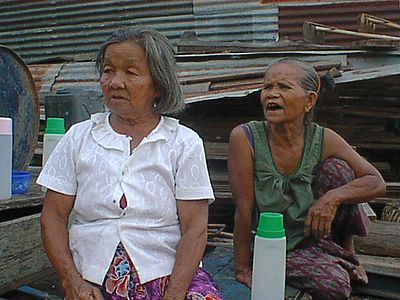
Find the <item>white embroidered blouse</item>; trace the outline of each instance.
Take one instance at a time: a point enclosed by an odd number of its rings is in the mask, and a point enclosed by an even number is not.
[[[117,245],[121,241],[137,269],[141,283],[145,283],[154,279],[171,274],[175,260],[176,250],[181,237],[176,200],[194,200],[207,199],[211,202],[214,198],[207,168],[203,143],[200,137],[192,130],[182,125],[175,119],[163,116],[156,128],[130,153],[130,137],[116,133],[109,124],[109,113],[100,113],[92,116],[90,120],[73,125],[55,148],[36,182],[55,191],[69,195],[77,195],[71,215],[69,229],[70,247],[77,269],[85,279],[101,285],[113,258]],[[120,208],[119,201],[124,193],[128,203],[125,209]]]

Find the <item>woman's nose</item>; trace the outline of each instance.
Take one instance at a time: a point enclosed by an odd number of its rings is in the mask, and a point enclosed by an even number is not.
[[[279,94],[276,88],[274,87],[272,87],[272,88],[266,91],[266,95],[265,96],[270,99],[271,98],[279,97]]]
[[[110,87],[114,89],[123,89],[125,86],[124,80],[122,76],[122,75],[117,72],[112,78],[110,83]]]

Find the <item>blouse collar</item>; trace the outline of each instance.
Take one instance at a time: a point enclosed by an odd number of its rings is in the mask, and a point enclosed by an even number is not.
[[[125,135],[115,132],[111,125],[109,120],[110,112],[104,113],[97,113],[91,116],[91,120],[93,124],[92,131],[93,137],[97,143],[106,148],[111,149],[115,149],[125,151],[126,148],[127,138],[130,142],[130,138]],[[146,142],[153,142],[159,140],[167,140],[172,132],[177,130],[179,121],[173,118],[165,116],[161,116],[160,120],[156,127],[143,139],[142,143]]]

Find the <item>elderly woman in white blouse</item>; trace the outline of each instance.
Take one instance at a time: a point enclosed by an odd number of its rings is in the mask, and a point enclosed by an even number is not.
[[[173,49],[165,36],[152,29],[143,27],[133,27],[116,31],[100,48],[96,61],[100,76],[100,83],[109,112],[92,115],[90,120],[73,125],[59,143],[36,181],[47,188],[41,220],[44,246],[50,260],[61,277],[66,299],[135,299],[157,300],[188,299],[223,299],[212,277],[201,267],[201,259],[205,248],[208,216],[208,205],[214,198],[208,174],[202,140],[194,131],[180,124],[175,118],[165,116],[175,114],[183,110],[183,100],[177,76]]]

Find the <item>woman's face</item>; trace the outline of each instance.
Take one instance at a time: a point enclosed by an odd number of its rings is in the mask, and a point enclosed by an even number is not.
[[[261,95],[261,101],[265,117],[268,122],[272,123],[303,122],[305,113],[311,110],[315,103],[316,95],[313,95],[305,91],[301,85],[300,80],[304,74],[302,69],[297,66],[286,63],[280,63],[271,67],[266,73],[264,77],[264,83]]]
[[[105,54],[103,72],[100,79],[101,86],[105,99],[105,103],[112,112],[124,117],[150,112],[152,110],[155,98],[160,95],[152,78],[146,54],[144,49],[132,42],[111,43],[106,49]]]

